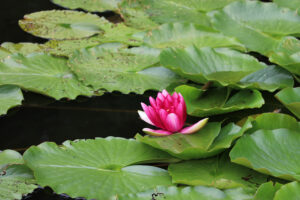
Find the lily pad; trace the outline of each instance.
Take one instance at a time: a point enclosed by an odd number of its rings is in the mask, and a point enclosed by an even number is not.
[[[50,55],[42,53],[37,53],[25,56],[18,54],[12,55],[11,57],[4,60],[0,63],[0,84],[10,84],[17,85],[22,88],[35,92],[50,96],[56,99],[66,98],[75,99],[79,95],[93,96],[93,92],[90,88],[83,85],[70,70],[67,64],[67,59],[64,58],[54,57]],[[16,89],[15,93],[21,93]],[[20,102],[21,98],[20,96],[17,101]]]
[[[116,10],[118,6],[118,2],[119,3],[122,1],[120,0],[88,0],[84,1],[80,0],[52,0],[52,2],[61,6],[71,9],[76,9],[80,8],[91,12],[101,12],[111,10]]]
[[[0,115],[6,114],[9,109],[11,108],[22,104],[23,96],[23,95],[20,88],[16,86],[7,85],[4,85],[0,86]]]
[[[296,0],[288,0],[290,1],[282,0],[273,0],[273,2],[277,4],[277,5],[281,7],[285,7],[289,8],[293,10],[297,10],[297,12],[300,7],[300,1]]]
[[[300,160],[296,159],[300,156],[299,146],[300,138],[299,129],[298,131],[282,128],[283,129],[265,130],[261,129],[251,134],[252,135],[247,134],[237,141],[236,145],[233,148],[230,153],[231,161],[245,166],[253,169],[262,173],[267,174],[284,179],[289,180],[300,180],[299,168],[300,164]]]
[[[242,128],[231,123],[227,125],[221,129],[221,123],[207,123],[201,130],[193,134],[189,135],[185,135],[178,133],[167,136],[162,137],[142,136],[138,134],[134,137],[138,140],[155,148],[165,151],[174,156],[184,160],[204,158],[213,156],[218,154],[231,146],[232,142],[237,138],[243,135],[244,132],[252,126],[247,121]]]
[[[143,192],[137,193],[138,194],[121,195],[117,200],[148,200],[152,199],[161,200],[214,200],[249,200],[253,198],[252,193],[248,191],[241,188],[229,189],[223,191],[216,188],[210,187],[201,186],[189,187],[177,187],[173,186],[169,187],[161,186],[155,187],[155,189]]]
[[[2,172],[2,169],[8,165],[15,164],[22,164],[24,163],[23,158],[21,154],[15,151],[11,150],[5,150],[0,152],[0,169]]]
[[[282,90],[275,95],[276,98],[283,103],[285,107],[286,107],[296,116],[300,119],[300,87],[296,87],[298,88],[286,88]]]
[[[43,44],[33,43],[26,42],[22,43],[18,43],[6,42],[4,43],[2,43],[1,46],[8,50],[12,53],[19,53],[25,55],[38,52],[43,52],[45,48]]]
[[[3,174],[2,170],[0,177],[0,199],[3,200],[17,200],[22,199],[22,196],[30,193],[35,189],[38,187],[34,185],[35,181],[33,176],[31,170],[29,169],[24,165],[12,165],[7,168]]]
[[[144,32],[144,38],[143,36],[144,43],[152,47],[158,48],[175,47],[183,48],[192,45],[192,44],[198,47],[233,47],[237,49],[244,50],[244,46],[235,39],[230,37],[224,36],[223,34],[216,31],[210,28],[205,27],[191,23],[180,23],[172,23],[164,24],[155,29],[151,31]]]
[[[89,199],[98,199],[107,200],[122,194],[135,193],[153,188],[157,185],[171,185],[171,179],[166,170],[157,167],[136,165],[142,163],[161,162],[175,160],[172,156],[136,141],[131,139],[130,140],[119,138],[107,137],[109,138],[98,138],[94,140],[80,140],[72,142],[68,141],[63,144],[63,146],[59,146],[54,143],[49,142],[29,148],[24,154],[24,159],[26,163],[33,171],[38,184],[42,186],[50,186],[57,194],[65,193],[72,197],[83,197]]]
[[[96,15],[77,11],[63,10],[52,10],[48,11],[42,11],[29,14],[24,16],[24,19],[19,21],[19,25],[23,30],[32,34],[36,36],[44,38],[59,39],[76,39],[88,37],[98,33],[100,33],[111,27],[111,23],[104,19],[105,18],[100,18]]]
[[[0,46],[0,61],[6,58],[11,55],[11,52],[8,50]]]
[[[189,115],[201,117],[226,113],[244,109],[255,108],[259,108],[264,104],[264,100],[260,92],[256,90],[243,90],[238,92],[231,96],[230,97],[231,90],[228,88],[216,88],[208,89],[207,91],[199,89],[195,87],[186,85],[182,85],[174,89],[178,92],[182,94],[185,100],[187,107],[187,112]]]
[[[205,26],[210,26],[209,20],[205,13],[200,12],[192,5],[187,3],[188,1],[169,0],[165,1],[157,0],[139,0],[133,1],[129,0],[125,0],[120,6],[120,10],[119,11],[124,20],[127,25],[135,28],[144,30],[149,28],[153,28],[160,24],[176,22],[188,22],[197,24]]]
[[[161,90],[168,87],[171,84],[184,82],[184,80],[168,69],[161,67],[156,67],[159,61],[158,56],[160,52],[159,50],[146,47],[138,47],[129,49],[125,48],[121,48],[120,44],[106,44],[87,49],[83,49],[74,53],[70,60],[70,65],[72,69],[86,85],[90,85],[96,89],[104,89],[110,92],[115,91],[119,91],[126,94],[133,92],[140,94],[144,93],[144,91],[152,89],[157,90]]]
[[[260,185],[260,186],[257,190],[255,194],[254,200],[273,200],[276,192],[281,188],[282,184],[270,182],[268,182]]]
[[[160,56],[160,60],[162,65],[170,69],[178,74],[195,82],[200,83],[205,83],[208,81],[215,81],[223,86],[226,86],[232,84],[236,84],[248,75],[259,70],[263,69],[268,66],[260,62],[255,58],[249,55],[241,53],[232,49],[224,48],[215,49],[207,47],[202,48],[198,48],[194,46],[190,46],[185,49],[181,49],[177,48],[163,50]]]
[[[290,200],[298,200],[300,195],[300,183],[298,182],[292,182],[282,186],[276,193],[274,199],[275,200],[289,199]]]
[[[251,188],[255,191],[258,185],[262,184],[267,180],[267,176],[256,172],[250,169],[230,162],[228,158],[228,154],[222,154],[213,158],[198,160],[186,161],[179,163],[171,164],[168,169],[169,173],[172,177],[172,182],[176,184],[182,184],[195,186],[200,185],[214,187],[221,189],[237,188],[238,187]]]

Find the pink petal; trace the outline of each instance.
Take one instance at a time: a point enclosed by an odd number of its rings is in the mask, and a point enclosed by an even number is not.
[[[149,101],[152,107],[156,109],[157,107],[157,105],[155,99],[153,97],[149,97]]]
[[[181,126],[183,126],[185,122],[184,115],[185,117],[183,105],[182,103],[179,103],[176,108],[176,111],[175,112],[178,117],[179,118],[181,123],[180,122]]]
[[[164,125],[164,129],[166,129],[166,119],[168,114],[164,109],[160,109],[159,111],[159,115],[163,125]]]
[[[146,128],[144,128],[143,131],[147,134],[153,136],[164,136],[171,135],[172,133],[168,131],[162,130],[157,130]]]
[[[157,98],[158,100],[159,98],[162,102],[166,99],[165,98],[162,93],[158,93]]]
[[[208,121],[208,118],[204,118],[206,119],[203,119],[193,125],[192,125],[188,127],[184,128],[182,130],[178,131],[183,134],[190,134],[194,133],[198,131],[205,126]]]
[[[172,96],[173,100],[177,100],[178,98],[179,97],[177,92],[174,92]]]
[[[163,126],[158,113],[155,112],[157,111],[150,106],[148,106],[149,111],[150,115],[150,117],[148,114],[148,116],[150,119],[154,124],[156,126],[160,128],[163,128]]]
[[[150,118],[150,113],[147,105],[143,103],[141,103],[141,105],[147,116]]]
[[[169,94],[165,89],[162,91],[162,95],[165,97],[167,97]]]
[[[180,121],[178,117],[175,113],[172,113],[168,114],[168,115],[165,122],[167,130],[172,132],[176,132],[180,130],[182,127],[180,123]]]
[[[138,113],[141,119],[151,125],[154,125],[148,117],[146,113],[142,111],[138,110]]]

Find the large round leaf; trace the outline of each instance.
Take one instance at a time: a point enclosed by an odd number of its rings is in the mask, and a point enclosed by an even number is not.
[[[198,25],[191,23],[176,23],[172,23],[164,24],[154,30],[145,32],[143,39],[146,44],[153,47],[157,48],[176,47],[180,47],[180,48],[189,46],[193,44],[198,47],[234,47],[241,50],[244,50],[244,46],[233,38],[225,36],[223,34],[209,28]]]
[[[268,66],[263,63],[257,61],[258,60],[251,56],[240,52],[225,48],[215,49],[206,47],[204,48],[198,48],[194,46],[190,46],[185,49],[169,49],[163,50],[160,56],[160,60],[163,66],[168,68],[184,77],[199,83],[204,83],[208,81],[215,81],[219,83],[224,86],[238,83],[241,79],[250,74],[256,71],[263,69]]]
[[[51,10],[49,11],[42,11],[29,14],[24,16],[24,19],[19,21],[20,27],[25,31],[37,36],[45,38],[58,39],[72,39],[88,37],[106,30],[111,27],[110,22],[106,21],[104,18],[100,18],[96,15],[91,14],[77,11],[61,10]]]
[[[8,85],[3,85],[1,86],[0,87],[0,115],[6,114],[9,109],[18,105],[21,105],[23,99],[23,95],[19,87]]]
[[[220,123],[209,123],[205,126],[199,131],[193,134],[189,135],[185,135],[178,133],[171,135],[162,137],[142,136],[138,134],[135,137],[137,140],[161,150],[165,151],[174,156],[185,160],[194,159],[204,158],[213,156],[221,152],[230,147],[233,141],[237,138],[241,136],[245,131],[251,127],[248,120],[242,128],[231,123],[222,128]]]
[[[74,197],[84,197],[88,199],[96,199],[107,200],[117,195],[123,194],[134,193],[153,188],[157,185],[171,185],[171,179],[166,170],[152,166],[136,165],[140,163],[162,161],[169,161],[174,159],[170,155],[134,140],[128,140],[121,138],[116,138],[110,137],[105,139],[99,138],[92,140],[81,140],[73,142],[67,141],[60,147],[54,143],[44,143],[38,146],[31,147],[24,154],[24,159],[26,163],[33,171],[38,183],[43,186],[49,186],[57,193],[64,193]]]
[[[215,187],[221,189],[226,189],[231,188],[242,187],[246,188],[251,187],[255,192],[257,185],[265,182],[267,180],[267,176],[256,172],[250,169],[230,162],[227,154],[222,154],[222,155],[207,159],[198,160],[186,161],[179,163],[171,164],[168,169],[169,173],[172,177],[172,182],[178,184],[182,184],[195,186],[199,185]]]
[[[230,97],[231,90],[228,88],[214,88],[206,90],[202,90],[192,86],[182,85],[174,89],[178,92],[182,94],[185,100],[187,107],[187,111],[189,115],[202,117],[205,116],[214,115],[231,112],[244,109],[255,108],[259,108],[264,104],[264,100],[260,92],[256,90],[242,90],[231,96]]]
[[[82,8],[83,9],[92,12],[101,12],[109,10],[116,10],[118,5],[121,1],[122,0],[88,0],[84,1],[80,0],[52,0],[53,3],[60,5],[67,8],[74,9]]]
[[[12,84],[17,85],[25,89],[36,92],[53,97],[56,99],[67,98],[73,99],[80,95],[92,96],[93,92],[90,88],[83,85],[70,70],[67,65],[67,59],[64,58],[54,57],[47,54],[39,53],[25,56],[20,54],[16,54],[0,62],[0,84]]]
[[[93,86],[96,90],[102,88],[108,91],[120,91],[126,94],[132,92],[141,94],[145,91],[150,89],[161,90],[166,88],[173,83],[178,83],[182,82],[182,79],[168,69],[161,67],[151,67],[159,62],[158,56],[160,52],[159,50],[146,47],[139,47],[128,49],[121,48],[119,44],[107,44],[88,49],[83,49],[74,53],[70,60],[70,64],[72,69],[85,84]]]
[[[277,191],[273,200],[281,200],[285,199],[292,200],[298,200],[300,196],[300,183],[298,182],[292,182],[285,185],[284,185]]]
[[[276,98],[280,101],[294,114],[299,118],[300,118],[300,87],[296,87],[298,88],[287,88],[282,90],[275,95]]]
[[[0,199],[3,200],[17,200],[22,199],[22,196],[32,192],[38,186],[34,185],[35,181],[33,176],[31,170],[29,169],[24,165],[12,165],[5,170],[5,174],[0,171]]]
[[[279,190],[282,185],[283,184],[275,183],[274,183],[270,181],[270,182],[265,183],[260,185],[260,186],[257,190],[255,194],[254,200],[273,200],[276,192]]]
[[[230,157],[233,162],[252,168],[257,171],[277,177],[289,180],[300,180],[300,160],[294,158],[298,158],[300,154],[299,148],[300,138],[299,130],[297,131],[286,129],[276,129],[274,130],[259,130],[251,134],[244,135],[241,139],[238,140],[236,144],[233,148],[230,153]]]
[[[253,198],[253,195],[248,191],[241,188],[222,190],[224,191],[211,187],[198,186],[194,187],[177,187],[173,186],[169,187],[162,186],[158,186],[153,190],[142,192],[136,194],[122,195],[117,200],[150,200],[151,198],[157,200],[249,200]]]

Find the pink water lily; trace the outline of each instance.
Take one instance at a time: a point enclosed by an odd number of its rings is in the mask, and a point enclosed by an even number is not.
[[[149,124],[161,128],[158,130],[148,128],[144,128],[143,131],[149,135],[158,136],[165,136],[170,135],[174,133],[191,134],[196,132],[202,128],[207,122],[208,118],[203,119],[193,125],[183,128],[186,120],[187,115],[186,106],[183,96],[179,93],[175,92],[171,96],[166,90],[162,90],[164,91],[158,93],[158,94],[155,100],[153,97],[149,97],[150,105],[148,106],[142,102],[141,104],[144,111],[138,111],[140,118]]]

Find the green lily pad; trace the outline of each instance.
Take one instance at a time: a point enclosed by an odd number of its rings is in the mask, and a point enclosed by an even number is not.
[[[80,8],[91,12],[101,12],[111,10],[116,10],[118,6],[118,2],[119,3],[122,1],[120,0],[89,0],[85,1],[77,0],[52,0],[52,2],[61,6],[71,9],[76,9]]]
[[[222,154],[213,158],[198,160],[186,161],[179,163],[171,164],[168,169],[169,173],[172,177],[172,182],[176,184],[182,184],[195,186],[200,185],[214,187],[221,189],[237,188],[238,187],[251,188],[255,191],[258,185],[262,184],[267,180],[267,176],[256,172],[250,169],[230,162],[227,154]]]
[[[300,172],[299,168],[300,164],[300,159],[294,159],[300,156],[299,146],[300,138],[299,130],[297,131],[281,128],[283,129],[265,130],[259,130],[251,134],[252,135],[247,134],[238,140],[236,144],[231,151],[230,154],[231,161],[245,166],[253,169],[262,173],[268,174],[277,177],[288,180],[300,180]]]
[[[268,183],[261,184],[259,188],[257,190],[255,194],[254,200],[273,200],[276,192],[281,188],[282,184],[270,182],[266,182]]]
[[[42,11],[29,14],[24,16],[24,19],[19,21],[19,25],[23,30],[32,34],[36,36],[44,38],[59,39],[76,39],[88,37],[98,33],[100,33],[111,27],[111,23],[104,19],[105,18],[100,18],[96,15],[77,11],[63,10],[52,10],[48,11]]]
[[[22,104],[23,96],[23,95],[19,87],[15,86],[7,85],[4,85],[0,86],[0,115],[6,114],[9,109],[11,108]]]
[[[0,171],[8,165],[15,164],[22,164],[24,163],[23,158],[21,154],[15,151],[11,150],[3,150],[5,151],[0,151]]]
[[[273,0],[273,2],[277,4],[277,5],[281,7],[285,7],[289,8],[293,10],[298,10],[300,7],[300,1],[296,0],[288,0],[290,1],[282,0]]]
[[[205,13],[200,12],[192,5],[185,3],[188,1],[169,0],[165,1],[157,0],[138,0],[134,1],[128,0],[124,0],[120,7],[119,13],[123,18],[126,25],[139,29],[146,30],[150,28],[154,28],[160,24],[176,22],[188,22],[197,24],[205,26],[210,26],[209,20]]]
[[[255,108],[259,108],[264,104],[264,100],[260,92],[256,90],[242,90],[231,96],[230,97],[231,90],[228,88],[213,88],[206,91],[197,88],[192,86],[185,85],[181,85],[174,89],[178,92],[182,94],[185,100],[187,107],[187,112],[189,115],[201,117],[226,113],[244,109]]]
[[[0,47],[0,61],[6,58],[11,55],[11,52],[5,48],[4,49],[1,45]]]
[[[87,49],[83,49],[74,53],[70,60],[70,65],[72,69],[86,85],[90,85],[96,89],[104,89],[110,92],[115,91],[119,91],[126,94],[133,92],[140,94],[144,93],[144,91],[152,89],[157,90],[161,90],[166,88],[171,84],[184,82],[184,80],[168,69],[161,67],[152,67],[158,64],[159,61],[158,56],[160,52],[159,50],[146,47],[138,47],[129,49],[123,48],[118,44],[106,44]]]
[[[0,172],[0,199],[3,200],[17,200],[22,199],[22,195],[23,196],[30,193],[35,189],[37,188],[37,185],[34,185],[35,181],[33,176],[31,170],[29,169],[24,165],[13,165],[8,167],[5,171]]]
[[[292,113],[300,119],[300,87],[296,87],[298,88],[286,88],[277,93],[275,96],[280,102],[284,104],[284,106],[288,108]]]
[[[275,200],[281,200],[285,199],[294,200],[298,200],[300,195],[300,183],[298,182],[292,182],[287,184],[286,184],[281,187],[276,193],[274,199]]]
[[[56,99],[67,98],[73,99],[80,95],[84,95],[89,96],[93,95],[93,91],[90,88],[83,85],[70,70],[67,65],[67,59],[64,58],[54,57],[50,55],[41,53],[37,53],[24,56],[20,54],[16,54],[0,62],[0,84],[10,84],[17,85],[22,88],[35,92],[50,96]],[[16,90],[15,92],[20,94],[20,91]],[[18,102],[20,102],[20,98],[18,98]]]
[[[242,128],[231,123],[222,128],[220,123],[207,123],[202,129],[195,133],[190,135],[185,135],[178,133],[167,136],[162,137],[142,136],[138,134],[134,137],[138,140],[155,148],[165,151],[174,156],[184,160],[204,158],[213,156],[218,154],[226,149],[230,147],[234,140],[243,135],[243,133],[248,129],[252,127],[249,121],[247,121]]]
[[[255,118],[251,123],[252,123],[252,128],[247,131],[249,134],[261,129],[266,130],[272,130],[279,129],[283,128],[295,131],[299,131],[300,129],[300,122],[297,122],[297,120],[291,116],[286,114],[278,113],[263,113]]]
[[[43,44],[33,43],[26,42],[22,43],[18,43],[6,42],[1,44],[2,47],[8,50],[12,53],[19,53],[25,55],[38,52],[43,52],[45,48]]]
[[[183,48],[192,45],[192,44],[200,48],[203,47],[233,47],[241,50],[245,50],[242,44],[235,39],[230,37],[224,36],[223,34],[216,31],[210,28],[205,27],[198,25],[190,23],[180,23],[172,23],[164,24],[155,29],[151,31],[144,32],[144,38],[143,36],[144,43],[152,47],[158,48],[175,47]]]
[[[191,187],[177,187],[173,186],[169,187],[162,186],[158,186],[153,190],[142,192],[136,194],[122,195],[118,197],[118,200],[150,200],[151,198],[157,200],[214,200],[251,200],[253,197],[252,193],[248,191],[241,188],[229,189],[223,191],[212,187],[199,186]]]
[[[191,80],[198,83],[205,83],[208,81],[215,81],[220,84],[224,86],[232,84],[237,84],[241,79],[250,74],[256,71],[263,69],[268,66],[260,62],[255,58],[249,55],[238,52],[230,49],[224,48],[215,49],[207,47],[202,48],[198,48],[194,46],[190,46],[185,49],[181,49],[177,48],[163,50],[160,56],[160,60],[163,66],[168,68],[182,76]]]
[[[172,156],[136,141],[131,139],[130,140],[119,138],[107,137],[109,138],[98,138],[94,140],[89,140],[67,141],[60,147],[54,143],[47,142],[40,145],[29,148],[24,154],[24,159],[26,163],[33,171],[38,184],[42,186],[50,186],[57,194],[65,193],[72,197],[83,197],[89,199],[98,199],[107,200],[122,194],[135,193],[153,188],[157,185],[171,185],[171,179],[166,170],[156,167],[141,165],[136,165],[141,163],[162,162],[168,162],[174,160]]]

